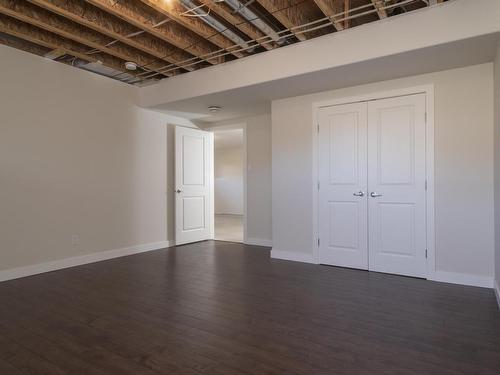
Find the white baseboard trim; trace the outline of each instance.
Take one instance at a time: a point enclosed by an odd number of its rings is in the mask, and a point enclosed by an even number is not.
[[[311,254],[306,254],[297,252],[277,250],[273,249],[271,251],[271,258],[285,260],[295,261],[307,263],[317,264],[314,259],[313,255]]]
[[[494,288],[494,280],[492,277],[488,277],[475,275],[458,273],[443,271],[436,271],[433,276],[429,280],[441,282],[471,286],[490,288]]]
[[[253,238],[247,238],[244,243],[248,245],[262,246],[267,247],[272,247],[272,240],[267,239]]]
[[[155,250],[166,248],[171,246],[171,241],[161,241],[161,242],[139,245],[129,247],[98,252],[80,256],[51,261],[33,265],[9,269],[0,271],[0,282],[38,274],[62,269],[82,265],[116,258],[140,253]]]
[[[495,288],[495,293],[497,301],[497,303],[500,310],[500,287],[497,279],[495,282],[494,290]]]

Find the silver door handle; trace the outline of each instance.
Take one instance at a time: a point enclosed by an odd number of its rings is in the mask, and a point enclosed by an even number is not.
[[[363,197],[365,195],[363,191],[360,190],[359,192],[355,192],[354,191],[353,196]]]
[[[379,197],[383,195],[381,194],[379,194],[375,192],[371,192],[370,195],[372,197]]]
[[[178,190],[177,188],[176,193],[180,193],[183,191],[179,189]]]

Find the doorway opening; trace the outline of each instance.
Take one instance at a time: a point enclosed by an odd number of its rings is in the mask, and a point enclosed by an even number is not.
[[[214,186],[215,240],[235,242],[243,243],[245,236],[245,216],[246,206],[245,202],[246,190],[245,186],[246,182],[246,151],[245,132],[243,127],[236,128],[212,129],[214,133]]]

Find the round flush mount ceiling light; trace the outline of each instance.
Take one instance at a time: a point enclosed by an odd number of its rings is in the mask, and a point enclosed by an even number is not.
[[[219,106],[209,106],[208,109],[211,114],[215,114],[219,112],[222,108]]]
[[[126,62],[125,64],[125,68],[130,71],[135,71],[137,68],[137,64],[133,62]]]

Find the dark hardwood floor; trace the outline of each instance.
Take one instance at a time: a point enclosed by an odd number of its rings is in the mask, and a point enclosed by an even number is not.
[[[146,253],[6,282],[0,284],[0,374],[72,374],[120,375],[189,374],[450,374],[500,374],[500,316],[492,290],[446,284],[395,276],[269,259],[269,249],[224,242],[211,241]]]

